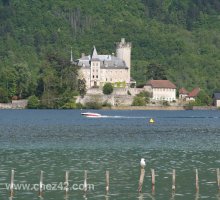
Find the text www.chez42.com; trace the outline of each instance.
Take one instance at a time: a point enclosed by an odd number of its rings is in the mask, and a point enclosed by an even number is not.
[[[83,190],[81,191],[86,190],[88,191],[96,189],[95,188],[94,184],[85,184],[87,185],[81,184],[74,184],[70,185],[63,182],[58,182],[60,183],[42,184],[30,184],[26,183],[22,184],[13,184],[13,185],[6,183],[0,185],[3,185],[4,189],[9,190],[15,190],[36,191],[42,190],[47,191],[55,191],[60,190],[69,191],[74,190],[72,191]]]

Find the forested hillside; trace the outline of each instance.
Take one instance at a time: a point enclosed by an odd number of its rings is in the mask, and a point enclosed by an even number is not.
[[[132,42],[132,76],[140,84],[151,78],[158,78],[165,77],[170,79],[179,87],[185,86],[188,90],[196,86],[203,88],[209,93],[220,89],[220,0],[135,0],[64,0],[0,0],[0,98],[19,96],[23,98],[34,95],[47,101],[51,98],[57,99],[77,90],[78,84],[74,78],[77,74],[77,69],[69,63],[71,46],[73,51],[74,59],[79,58],[82,52],[89,54],[93,45],[95,45],[99,53],[111,53],[115,51],[115,43],[123,37]]]

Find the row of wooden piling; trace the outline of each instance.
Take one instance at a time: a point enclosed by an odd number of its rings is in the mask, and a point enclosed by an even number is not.
[[[138,192],[141,194],[144,181],[145,173],[145,169],[141,167],[140,174],[138,189]],[[15,172],[13,169],[11,172],[10,192],[10,196],[13,197],[14,195],[14,178]],[[69,171],[66,171],[65,173],[64,190],[66,194],[68,193],[69,185]],[[108,194],[110,190],[110,175],[109,171],[106,171],[105,177],[106,181],[106,185],[105,190],[106,190],[106,194]],[[40,172],[39,192],[39,196],[42,197],[43,195],[43,171]],[[153,169],[151,169],[151,174],[152,190],[153,194],[155,190],[155,185],[156,181],[155,176],[155,170]],[[172,191],[175,192],[176,188],[176,171],[177,170],[173,169],[172,174]],[[195,182],[196,190],[198,193],[199,189],[199,178],[198,169],[196,169],[195,172]],[[84,195],[86,195],[87,191],[87,170],[85,170],[84,173],[84,182],[83,187]],[[220,189],[220,172],[219,168],[216,169],[217,177],[217,184],[219,191]]]
[[[144,180],[145,170],[144,168],[141,168],[139,181],[138,192],[140,193],[142,192],[142,188]],[[176,189],[176,171],[177,170],[173,169],[172,174],[172,191],[174,192]],[[153,169],[151,169],[151,175],[152,189],[153,194],[155,190],[155,170]],[[195,184],[196,190],[198,193],[199,189],[199,178],[198,169],[195,169]],[[219,191],[220,189],[220,172],[219,168],[216,169],[217,177],[217,184]]]

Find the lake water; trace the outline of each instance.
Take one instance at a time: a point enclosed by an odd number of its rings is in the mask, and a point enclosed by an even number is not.
[[[220,193],[217,186],[216,168],[220,168],[220,111],[94,111],[108,116],[104,118],[94,119],[80,116],[81,110],[0,110],[0,199],[8,199],[10,191],[6,189],[6,184],[10,183],[10,177],[11,169],[15,169],[15,184],[38,184],[40,171],[44,170],[44,184],[56,186],[64,181],[65,171],[69,171],[70,186],[83,184],[84,178],[84,170],[88,170],[88,184],[95,186],[84,197],[81,190],[70,190],[67,197],[57,186],[53,192],[49,187],[43,194],[44,200],[78,199],[131,200],[140,199],[163,200],[171,199],[175,200],[220,199]],[[39,199],[38,191],[22,189],[15,191],[14,199],[24,200]],[[141,158],[145,158],[147,163],[142,195],[137,193],[140,170],[139,162]],[[105,170],[110,170],[110,195],[105,195]],[[156,175],[155,193],[152,193],[151,182],[151,169],[155,169]],[[176,169],[176,192],[172,193],[172,169]],[[195,169],[198,169],[200,191],[196,194],[195,185]],[[156,120],[155,124],[147,123],[152,116]]]

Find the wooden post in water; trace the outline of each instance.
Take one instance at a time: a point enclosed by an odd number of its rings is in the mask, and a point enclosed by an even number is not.
[[[40,171],[40,176],[39,189],[39,196],[42,197],[43,193],[43,171]]]
[[[220,191],[220,171],[218,167],[217,169],[217,182],[218,188]]]
[[[175,169],[173,169],[172,176],[172,187],[173,193],[175,191],[176,187],[176,173]]]
[[[145,170],[144,168],[141,168],[140,175],[139,183],[138,192],[141,193],[142,192],[142,188],[144,180]]]
[[[11,170],[11,177],[10,190],[10,197],[13,197],[14,195],[14,175],[15,171],[13,170]]]
[[[109,171],[106,171],[106,194],[110,193],[109,192],[109,188],[110,190],[109,185]]]
[[[66,171],[65,174],[65,178],[64,187],[65,193],[67,196],[67,194],[69,190],[69,171]]]
[[[87,170],[85,170],[84,173],[84,182],[83,187],[84,195],[86,195],[87,189]]]
[[[196,169],[196,192],[200,191],[199,190],[199,180],[198,169]]]
[[[156,192],[155,191],[155,170],[153,169],[151,169],[151,173],[152,187],[152,193]]]

